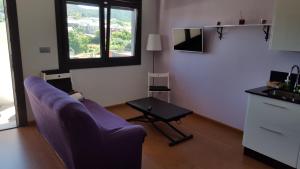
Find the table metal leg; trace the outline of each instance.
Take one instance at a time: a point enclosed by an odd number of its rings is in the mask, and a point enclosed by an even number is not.
[[[164,136],[167,138],[172,142],[176,142],[176,140],[175,140],[165,132],[161,129],[154,123],[151,123],[157,131],[158,131]]]
[[[145,115],[140,115],[142,116],[139,116],[128,119],[126,120],[128,121],[131,122],[129,121],[134,121],[145,122],[149,122],[145,117]]]
[[[187,135],[185,134],[181,131],[168,122],[162,122],[166,124],[174,131],[179,135],[182,137],[178,139],[175,139],[173,138],[161,129],[154,123],[151,124],[155,127],[156,131],[157,130],[164,136],[170,140],[169,146],[174,146],[180,143],[184,142],[193,138],[193,135]]]
[[[180,138],[178,139],[176,139],[172,137],[160,128],[155,124],[156,122],[161,121],[151,116],[144,114],[144,115],[136,117],[129,119],[126,120],[129,121],[135,121],[147,123],[151,123],[154,128],[158,131],[165,137],[171,141],[169,144],[169,146],[173,146],[188,140],[193,138],[193,135],[187,135],[185,134],[181,131],[168,122],[162,121],[160,122],[162,122],[168,126],[175,132],[179,135],[180,135]]]

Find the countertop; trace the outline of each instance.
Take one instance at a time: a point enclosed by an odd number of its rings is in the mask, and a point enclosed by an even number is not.
[[[245,91],[247,93],[253,94],[261,96],[269,97],[268,93],[264,92],[264,91],[272,89],[272,88],[265,86],[261,87],[255,88],[254,89],[250,89]]]
[[[266,86],[262,86],[264,87],[253,88],[255,89],[251,89],[244,91],[247,93],[261,96],[274,99],[280,100],[296,104],[299,104],[300,106],[300,100],[294,100],[294,101],[290,99],[279,97],[274,96],[269,94],[266,92],[264,91],[274,89]]]

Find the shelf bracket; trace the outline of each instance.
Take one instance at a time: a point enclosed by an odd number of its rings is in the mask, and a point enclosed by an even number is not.
[[[265,39],[267,42],[270,36],[270,27],[272,26],[269,25],[265,25],[263,28],[263,30],[265,34]]]
[[[217,32],[219,36],[219,39],[222,40],[223,36],[223,27],[217,27]]]

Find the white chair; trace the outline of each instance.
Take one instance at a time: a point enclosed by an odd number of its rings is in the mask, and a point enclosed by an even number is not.
[[[41,77],[46,81],[55,87],[64,91],[70,94],[74,92],[72,85],[72,79],[71,74],[69,71],[53,70],[46,70],[41,72]]]
[[[168,103],[170,103],[170,93],[171,91],[170,86],[170,82],[169,73],[148,73],[148,97],[153,97],[154,93],[167,93],[168,97]],[[156,78],[165,78],[167,81],[167,85],[155,85],[155,82],[154,84]]]

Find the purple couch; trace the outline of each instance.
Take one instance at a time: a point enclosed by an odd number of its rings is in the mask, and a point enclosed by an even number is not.
[[[93,101],[86,99],[82,102],[77,101],[64,92],[57,89],[41,79],[36,77],[30,77],[25,80],[25,87],[38,128],[40,132],[54,149],[65,164],[68,169],[141,169],[142,145],[146,134],[144,130],[141,126],[129,124],[128,122],[113,114]]]

